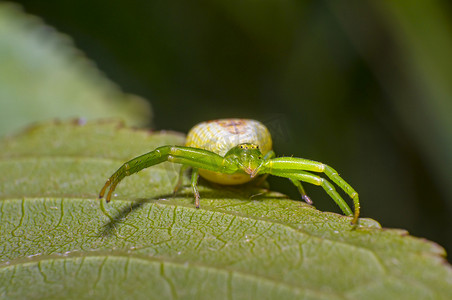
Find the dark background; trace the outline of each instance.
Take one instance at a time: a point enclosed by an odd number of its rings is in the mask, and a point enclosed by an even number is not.
[[[318,160],[331,165],[360,193],[362,216],[378,220],[383,226],[407,229],[411,234],[434,240],[452,252],[452,44],[451,7],[448,1],[377,1],[232,1],[210,0],[137,1],[68,0],[42,1],[18,1],[27,13],[39,16],[48,24],[72,37],[77,45],[102,71],[125,91],[143,96],[151,102],[154,111],[153,128],[186,132],[199,121],[228,117],[240,117],[257,119],[265,123],[273,133],[275,153]],[[319,209],[340,212],[333,202],[319,187],[307,186],[307,191]],[[286,179],[270,178],[271,187],[299,200],[296,190]]]

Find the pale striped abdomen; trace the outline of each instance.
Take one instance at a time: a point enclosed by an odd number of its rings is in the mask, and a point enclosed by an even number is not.
[[[208,150],[223,156],[232,148],[239,144],[246,143],[250,143],[258,145],[263,155],[272,150],[272,143],[271,136],[267,128],[261,123],[255,120],[243,119],[221,119],[211,121],[203,122],[193,127],[188,133],[186,141],[186,146]],[[204,170],[200,170],[200,175],[210,181],[222,184],[241,184],[252,180],[249,175],[239,173],[230,175]]]

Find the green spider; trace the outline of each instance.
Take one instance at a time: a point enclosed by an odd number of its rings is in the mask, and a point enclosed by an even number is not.
[[[195,206],[199,208],[199,195],[197,184],[199,175],[210,181],[226,185],[244,184],[259,175],[269,174],[287,178],[298,188],[303,200],[312,205],[311,199],[307,195],[300,181],[306,182],[323,187],[330,196],[347,216],[353,216],[351,224],[357,224],[360,210],[359,198],[357,193],[333,168],[320,162],[300,158],[288,157],[276,157],[272,149],[272,141],[268,129],[261,123],[255,120],[237,119],[223,119],[200,123],[190,130],[187,136],[186,146],[161,146],[150,152],[137,157],[123,164],[106,182],[99,195],[100,200],[105,195],[106,189],[110,187],[106,197],[107,204],[111,199],[112,193],[121,180],[148,167],[167,161],[182,164],[179,179],[174,191],[180,187],[183,172],[189,167],[193,168],[191,182],[195,200]],[[309,172],[320,172],[326,175],[352,198],[354,205],[354,213],[328,180]]]

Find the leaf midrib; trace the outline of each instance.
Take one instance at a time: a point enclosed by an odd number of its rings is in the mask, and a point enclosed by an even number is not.
[[[116,250],[108,251],[103,250],[99,251],[89,251],[91,252],[74,251],[63,254],[37,255],[27,258],[21,258],[9,261],[8,264],[0,264],[0,270],[10,268],[17,266],[25,266],[29,264],[38,264],[47,261],[83,258],[103,258],[106,260],[111,257],[122,258],[130,260],[144,261],[146,263],[172,264],[181,267],[186,267],[187,262],[168,257],[161,256],[157,257],[148,256],[141,254],[133,254]],[[208,265],[198,261],[196,262],[190,262],[189,266],[192,268],[201,268],[211,270],[220,273],[227,273],[229,277],[235,274],[250,278],[254,281],[266,281],[276,286],[284,286],[292,290],[297,291],[302,294],[303,293],[309,292],[316,295],[322,295],[330,299],[343,299],[342,296],[337,297],[337,292],[329,292],[318,290],[304,286],[302,287],[288,283],[284,281],[280,281],[275,278],[256,273],[245,272],[239,269],[230,269],[226,267],[217,267],[212,265]],[[401,281],[400,277],[396,279]]]

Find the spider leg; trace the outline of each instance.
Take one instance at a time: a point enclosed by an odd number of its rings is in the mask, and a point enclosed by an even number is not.
[[[168,155],[167,153],[169,149],[161,147],[143,155],[137,157],[123,164],[106,182],[99,194],[99,198],[102,199],[108,187],[109,189],[106,198],[107,203],[111,200],[111,196],[116,187],[123,178],[130,175],[138,172],[147,167],[166,161]]]
[[[151,166],[167,161],[175,163],[180,163],[191,167],[223,172],[234,172],[237,170],[224,165],[224,160],[222,156],[206,150],[189,147],[171,146],[162,146],[152,151],[137,157],[123,164],[106,182],[99,194],[99,198],[103,198],[108,188],[109,188],[106,198],[106,202],[111,201],[111,196],[117,185],[127,176],[131,175]]]
[[[272,174],[279,176],[302,181],[310,183],[322,187],[327,193],[336,203],[347,216],[353,216],[353,213],[349,206],[337,192],[333,185],[327,180],[317,175],[312,174],[308,172],[302,171],[298,171],[297,174],[286,174],[288,173]]]
[[[274,151],[272,150],[271,150],[265,154],[263,158],[265,160],[274,158],[276,155]]]
[[[360,212],[360,208],[359,197],[358,193],[343,179],[340,176],[338,172],[331,167],[327,165],[324,165],[325,169],[324,170],[324,174],[325,174],[335,183],[343,190],[348,194],[353,201],[354,207],[354,216],[352,222],[352,224],[356,224],[358,220]]]
[[[306,193],[300,181],[296,179],[289,178],[292,183],[296,186],[300,193],[303,200],[307,203],[311,205],[314,203]],[[271,150],[266,154],[265,154],[263,159],[266,160],[270,159],[275,158],[276,155],[274,151],[272,150]],[[264,180],[267,176],[265,174]]]
[[[182,165],[180,169],[179,174],[178,180],[174,188],[173,193],[176,194],[178,190],[179,190],[182,185],[183,177],[185,172],[189,167],[190,166]]]
[[[266,181],[267,178],[269,174],[263,174],[260,176],[257,177],[259,178],[255,178],[254,181],[255,186],[263,186],[263,185]],[[265,154],[263,158],[265,160],[267,160],[275,157],[276,154],[275,153],[273,150],[271,150]],[[267,189],[268,191],[268,188]]]
[[[191,184],[195,198],[195,204],[196,208],[198,208],[200,207],[200,203],[199,202],[200,197],[197,185],[199,175],[199,171],[197,168],[193,168],[192,172],[191,183]]]
[[[267,173],[278,176],[295,179],[322,186],[325,190],[338,205],[344,213],[345,215],[353,215],[352,224],[356,224],[358,220],[360,211],[359,197],[357,192],[343,179],[339,176],[338,172],[329,166],[319,162],[300,158],[286,157],[280,157],[265,161],[265,163],[260,168],[259,173]],[[320,177],[307,172],[306,171],[320,172],[326,175],[352,198],[354,205],[354,213],[352,213],[349,207],[346,203],[335,190],[331,183]]]
[[[311,205],[313,204],[313,202],[310,198],[306,193],[301,183],[298,179],[292,178],[289,177],[290,181],[298,188],[299,192],[300,193],[303,200],[307,203]]]

